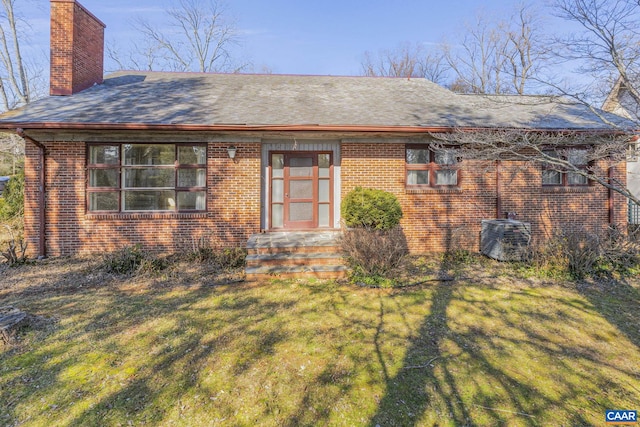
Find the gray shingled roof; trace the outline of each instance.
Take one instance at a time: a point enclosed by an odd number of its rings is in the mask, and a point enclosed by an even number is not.
[[[424,79],[315,76],[221,74],[145,72],[118,72],[107,77],[103,83],[72,96],[49,97],[0,116],[0,128],[23,123],[25,128],[31,123],[118,124],[250,125],[405,126],[444,127],[491,127],[553,129],[607,129],[607,125],[585,106],[552,97],[541,97],[460,95]],[[626,126],[624,119],[604,112],[610,120]]]

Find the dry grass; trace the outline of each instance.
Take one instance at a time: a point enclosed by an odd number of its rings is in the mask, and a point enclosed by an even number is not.
[[[14,305],[33,314],[55,319],[59,322],[23,333],[21,341],[0,353],[0,425],[50,426],[121,425],[286,425],[418,425],[423,426],[498,425],[603,425],[605,409],[640,409],[640,287],[637,281],[618,280],[606,284],[545,282],[513,276],[503,265],[492,263],[456,271],[428,261],[424,268],[439,268],[455,279],[396,290],[364,289],[332,282],[308,281],[220,284],[234,281],[234,275],[220,276],[200,265],[178,266],[158,277],[121,278],[97,272],[95,262],[83,260],[54,260],[16,268],[0,267],[0,305]]]

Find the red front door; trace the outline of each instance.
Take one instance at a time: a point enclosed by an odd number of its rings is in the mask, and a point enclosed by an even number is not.
[[[271,153],[271,193],[270,210],[271,228],[302,229],[329,228],[331,224],[332,192],[332,170],[331,153],[303,152],[286,152],[282,153]]]

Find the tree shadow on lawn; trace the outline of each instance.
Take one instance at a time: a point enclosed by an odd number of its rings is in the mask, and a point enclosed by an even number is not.
[[[623,401],[633,402],[640,394],[625,390],[626,382],[632,383],[639,373],[632,368],[619,366],[598,351],[597,331],[581,330],[590,336],[589,343],[584,345],[571,337],[573,324],[578,332],[585,327],[582,312],[586,311],[597,318],[597,313],[565,304],[562,298],[550,305],[559,312],[546,312],[545,300],[551,302],[545,292],[509,290],[503,305],[485,300],[481,291],[474,294],[474,284],[441,284],[436,287],[433,294],[431,312],[424,319],[415,335],[411,337],[401,367],[386,382],[386,391],[369,426],[402,425],[442,424],[467,425],[539,425],[564,419],[574,425],[591,425],[596,414]],[[533,298],[539,299],[535,309],[526,309],[518,301]],[[465,313],[472,318],[464,323],[456,317]],[[583,414],[590,405],[591,419]],[[511,309],[508,299],[513,299],[516,304]],[[620,378],[609,378],[608,374],[618,374]],[[569,323],[569,327],[559,326],[562,321]]]
[[[21,423],[27,417],[47,418],[52,424],[79,425],[104,425],[146,422],[157,423],[167,416],[194,406],[199,393],[202,405],[212,405],[210,398],[212,391],[202,384],[202,377],[212,368],[211,355],[228,346],[238,346],[238,355],[231,360],[230,372],[241,373],[271,354],[275,345],[287,337],[276,324],[268,320],[287,307],[290,302],[261,301],[242,286],[224,288],[223,296],[219,298],[217,286],[193,286],[178,292],[171,288],[149,287],[137,290],[130,286],[122,288],[123,279],[114,279],[114,283],[78,288],[74,282],[79,274],[75,270],[49,280],[46,285],[35,284],[33,288],[26,287],[6,296],[28,310],[42,314],[55,313],[61,320],[62,326],[43,335],[27,337],[24,346],[0,352],[2,371],[0,394],[0,424]],[[218,411],[222,417],[232,417],[223,406]],[[32,347],[29,339],[36,341]]]

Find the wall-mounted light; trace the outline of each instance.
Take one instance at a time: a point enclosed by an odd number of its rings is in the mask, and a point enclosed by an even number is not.
[[[236,156],[237,148],[234,146],[229,146],[227,149],[228,155],[231,160],[234,160]]]

